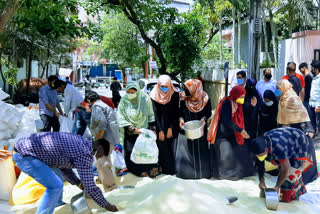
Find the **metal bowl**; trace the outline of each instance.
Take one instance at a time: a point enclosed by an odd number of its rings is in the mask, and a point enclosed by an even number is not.
[[[86,199],[85,195],[85,191],[82,192],[72,197],[71,202],[71,207],[74,214],[92,214],[91,210],[88,205]]]
[[[204,135],[204,123],[200,123],[202,122],[198,120],[192,120],[194,121],[190,121],[184,124],[183,129],[185,130],[185,134],[187,138],[192,140],[200,138]]]
[[[270,188],[266,188],[264,192],[265,193],[265,197],[266,207],[267,209],[276,211],[278,207],[279,203],[279,199],[278,194],[274,189]]]

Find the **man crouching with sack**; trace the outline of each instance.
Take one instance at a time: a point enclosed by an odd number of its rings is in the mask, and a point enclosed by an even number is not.
[[[63,183],[51,168],[57,168],[61,170],[65,179],[74,185],[77,185],[80,189],[85,190],[92,199],[100,206],[109,211],[115,212],[118,211],[117,207],[109,203],[104,197],[101,190],[96,185],[94,181],[94,175],[92,169],[93,157],[95,153],[98,154],[104,153],[103,148],[109,143],[102,139],[98,140],[94,144],[96,148],[94,150],[93,147],[92,142],[79,135],[69,133],[51,132],[44,132],[30,135],[19,139],[15,146],[13,154],[13,159],[17,166],[25,173],[32,177],[46,188],[45,192],[41,199],[41,201],[36,213],[53,213],[59,199],[60,195],[63,190]],[[76,176],[72,170],[73,168],[77,169],[80,179]]]

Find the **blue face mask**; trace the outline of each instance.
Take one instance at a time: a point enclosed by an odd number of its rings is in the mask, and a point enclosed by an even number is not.
[[[237,83],[240,85],[242,85],[244,82],[242,78],[241,79],[237,79]]]
[[[160,90],[165,93],[168,92],[169,88],[161,87],[160,86]]]
[[[281,96],[282,92],[278,89],[276,89],[274,93],[275,93],[276,96]]]

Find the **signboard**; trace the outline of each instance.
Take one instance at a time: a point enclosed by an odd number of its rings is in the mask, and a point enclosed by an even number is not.
[[[157,62],[155,61],[150,61],[150,63],[149,63],[151,68],[153,69],[157,69]]]

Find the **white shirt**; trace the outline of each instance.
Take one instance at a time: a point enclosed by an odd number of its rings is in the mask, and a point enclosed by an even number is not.
[[[257,83],[256,88],[262,98],[263,98],[263,95],[266,90],[270,90],[274,92],[276,89],[277,81],[275,80],[270,79],[269,82],[265,82],[264,80],[261,80]]]
[[[64,92],[64,99],[65,97],[64,104],[64,113],[67,114],[72,110],[79,106],[84,99],[83,98],[78,90],[73,86],[69,84],[67,84],[65,89]]]

